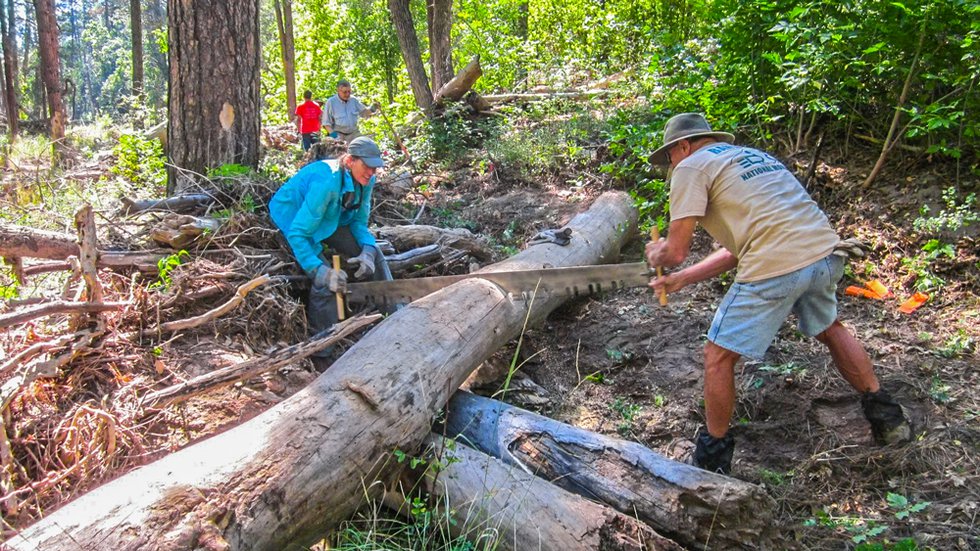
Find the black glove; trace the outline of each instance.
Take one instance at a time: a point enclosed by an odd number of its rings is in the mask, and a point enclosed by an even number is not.
[[[361,279],[365,277],[373,276],[375,269],[375,261],[378,250],[372,246],[363,246],[362,251],[359,255],[348,260],[348,263],[358,267],[354,275],[355,279]]]

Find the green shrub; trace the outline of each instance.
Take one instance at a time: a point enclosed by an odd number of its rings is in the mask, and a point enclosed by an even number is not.
[[[131,182],[139,188],[157,191],[166,186],[165,156],[162,145],[159,140],[153,138],[147,139],[138,135],[124,134],[119,137],[119,141],[113,152],[116,158],[116,163],[110,168],[110,172]]]

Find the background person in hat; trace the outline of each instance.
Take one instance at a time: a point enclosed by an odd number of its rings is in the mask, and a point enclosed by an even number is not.
[[[694,265],[655,279],[650,285],[658,294],[662,288],[669,293],[737,267],[735,281],[719,306],[707,335],[704,390],[706,426],[699,429],[692,463],[707,470],[730,473],[734,445],[728,426],[735,406],[734,365],[743,354],[760,360],[783,322],[791,312],[798,318],[799,330],[826,345],[839,372],[862,396],[862,407],[876,441],[882,444],[909,441],[912,431],[900,405],[881,389],[870,359],[862,345],[837,319],[836,286],[843,274],[844,258],[833,254],[840,241],[823,212],[781,162],[765,152],[733,144],[733,134],[712,131],[702,114],[687,113],[673,116],[666,125],[663,145],[650,156],[651,163],[671,166],[669,237],[646,245],[646,258],[652,267],[680,265],[688,256],[695,227],[700,223],[722,247]]]
[[[380,107],[374,103],[369,110],[360,100],[352,96],[352,90],[350,82],[346,80],[340,80],[337,85],[337,93],[326,101],[322,115],[321,123],[328,135],[333,138],[340,139],[348,143],[359,135],[358,124],[359,117],[370,118]]]
[[[334,292],[346,291],[347,274],[342,270],[334,270],[323,251],[323,244],[349,258],[348,265],[355,268],[354,279],[392,280],[392,276],[383,255],[376,246],[375,236],[367,229],[376,171],[384,165],[378,145],[368,137],[358,137],[350,143],[347,154],[338,159],[316,161],[304,167],[281,186],[271,199],[269,209],[272,220],[285,236],[297,261],[312,281],[307,313],[311,330],[314,334],[329,328],[338,321]]]

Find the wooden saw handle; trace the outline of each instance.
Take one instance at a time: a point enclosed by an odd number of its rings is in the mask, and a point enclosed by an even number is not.
[[[345,318],[345,314],[344,297],[342,293],[336,291],[336,300],[337,306],[338,320],[343,321]],[[341,270],[340,259],[339,255],[332,255],[332,266],[334,270]]]
[[[650,236],[653,241],[659,241],[660,237],[658,228],[655,222],[650,231]],[[666,290],[662,288],[659,294],[659,302],[661,306],[667,306],[667,301]],[[662,267],[658,266],[656,269],[657,278],[662,277]]]

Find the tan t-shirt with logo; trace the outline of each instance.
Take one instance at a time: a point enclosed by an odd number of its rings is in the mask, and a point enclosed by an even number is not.
[[[710,235],[738,258],[736,281],[750,282],[782,275],[804,267],[830,254],[840,240],[826,216],[793,175],[776,158],[758,150],[720,142],[706,145],[679,163],[674,169],[670,185],[670,212],[672,220],[690,217],[701,217],[700,222]]]

